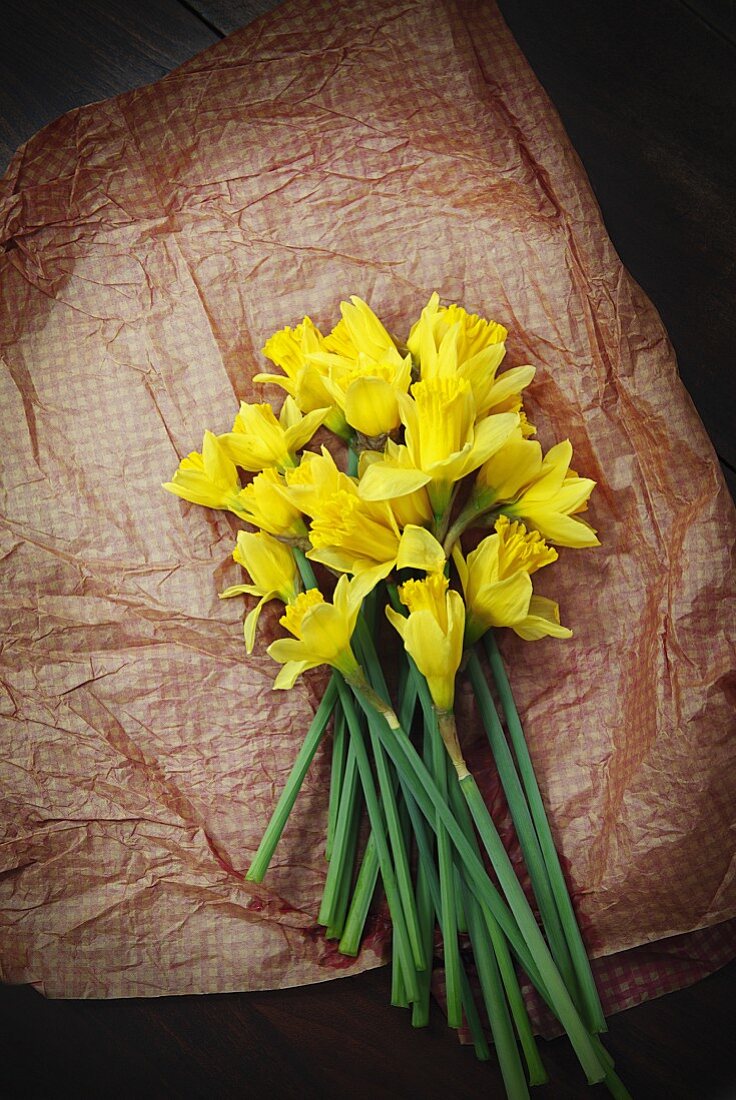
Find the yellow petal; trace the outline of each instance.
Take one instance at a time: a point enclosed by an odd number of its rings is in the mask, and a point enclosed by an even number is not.
[[[302,661],[288,660],[280,670],[273,684],[274,690],[287,690],[293,687],[296,680],[302,673],[310,668],[315,666],[306,661]],[[272,647],[267,651],[273,656],[270,652]]]
[[[497,376],[484,399],[478,401],[478,415],[484,414],[500,405],[514,395],[518,394],[532,382],[536,372],[535,366],[527,365],[512,368]]]
[[[366,468],[359,484],[359,494],[365,501],[375,501],[388,500],[415,492],[428,484],[431,479],[430,475],[416,468],[401,468],[378,461]]]
[[[260,596],[270,593],[280,594],[285,603],[294,598],[298,591],[297,568],[291,548],[269,534],[262,531],[255,533],[240,531],[237,537],[237,542],[233,557],[250,575],[254,584],[254,590]]]
[[[263,596],[252,610],[247,615],[244,622],[244,637],[247,653],[251,654],[255,644],[255,640],[258,621],[263,607],[270,596]]]
[[[462,477],[473,471],[488,460],[490,456],[499,451],[519,425],[519,415],[514,413],[503,413],[488,416],[476,425],[471,449],[465,460]]]
[[[402,533],[396,563],[397,568],[409,568],[420,569],[426,572],[442,572],[445,565],[446,559],[443,547],[427,529],[409,524]]]
[[[558,545],[575,548],[595,547],[600,545],[594,529],[582,519],[562,514],[542,508],[526,508],[522,505],[517,512],[515,505],[506,510],[510,516],[521,515],[528,526],[536,528],[546,539]]]
[[[248,584],[240,584],[229,587],[218,595],[220,599],[226,599],[245,594],[260,597],[262,594],[260,589],[254,585]]]
[[[341,303],[341,311],[344,322],[348,330],[352,344],[358,352],[362,352],[378,362],[385,358],[400,357],[394,341],[374,312],[363,300],[356,296],[351,296],[351,304],[345,302]]]
[[[488,627],[492,626],[501,627],[516,624],[525,618],[529,609],[533,588],[530,575],[522,570],[510,576],[481,589],[473,606],[473,614],[475,618],[482,618]]]
[[[477,481],[478,488],[490,494],[492,500],[513,500],[522,488],[538,477],[542,466],[542,448],[538,442],[513,435],[506,442],[479,470]]]
[[[289,453],[293,455],[299,451],[309,442],[316,431],[331,413],[331,407],[318,408],[303,415],[299,414],[298,419],[288,426],[285,434],[285,438]]]
[[[344,410],[346,421],[358,431],[369,437],[378,437],[395,430],[400,424],[398,405],[394,388],[386,381],[380,378],[364,377],[353,380],[345,393]]]
[[[560,625],[559,607],[556,602],[541,596],[533,596],[530,605],[529,614],[525,620],[511,627],[518,635],[526,640],[537,640],[547,636],[552,636],[558,638],[568,638],[572,636],[572,631]]]

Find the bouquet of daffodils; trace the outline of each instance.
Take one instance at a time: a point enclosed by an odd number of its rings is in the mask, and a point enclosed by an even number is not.
[[[282,601],[285,636],[271,643],[267,652],[281,666],[273,686],[284,691],[309,669],[328,664],[333,673],[249,870],[247,879],[261,882],[315,752],[331,722],[332,759],[326,839],[327,873],[318,921],[346,954],[357,955],[370,904],[382,887],[392,925],[392,1004],[410,1007],[414,1026],[427,1024],[435,932],[441,937],[448,1025],[468,1027],[479,1058],[489,1057],[487,1021],[510,1098],[529,1096],[527,1086],[547,1080],[518,983],[523,970],[566,1032],[589,1082],[605,1081],[614,1097],[627,1095],[599,1038],[605,1022],[494,633],[505,626],[526,640],[570,637],[554,601],[534,593],[532,575],[557,561],[557,546],[581,548],[599,544],[593,529],[581,516],[595,483],[571,470],[572,446],[562,441],[544,454],[522,409],[522,392],[535,375],[532,365],[500,370],[507,330],[454,305],[444,307],[435,293],[403,342],[391,335],[366,303],[355,297],[341,306],[342,318],[326,337],[308,318],[271,336],[263,351],[280,373],[258,374],[255,381],[286,391],[278,416],[269,403],[242,404],[230,433],[205,433],[202,452],[188,455],[165,488],[190,502],[231,511],[249,526],[238,534],[234,557],[250,578],[221,594],[256,598],[244,621],[246,650],[253,651],[261,608],[270,600]],[[466,761],[454,716],[455,683],[461,675],[472,685],[533,889],[539,920],[533,912]],[[402,655],[389,692],[380,656],[393,649],[390,632]],[[335,447],[308,448],[318,428],[333,433]],[[363,812],[368,818],[367,842],[360,844]]]

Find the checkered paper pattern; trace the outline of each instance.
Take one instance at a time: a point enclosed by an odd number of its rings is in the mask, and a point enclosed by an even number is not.
[[[611,1011],[691,980],[733,955],[732,738],[733,510],[706,435],[683,389],[659,318],[612,250],[586,179],[550,105],[491,4],[334,3],[294,1],[202,54],[155,85],[70,113],[30,141],[16,156],[0,191],[0,354],[2,358],[2,551],[4,639],[0,693],[4,835],[0,887],[0,975],[59,997],[133,996],[277,987],[320,980],[378,965],[386,955],[386,924],[376,913],[359,960],[344,960],[314,925],[321,885],[329,748],[319,751],[265,885],[252,887],[242,879],[325,682],[314,673],[287,696],[270,691],[275,669],[264,648],[278,627],[269,608],[263,641],[246,660],[237,601],[219,601],[217,593],[240,578],[231,557],[236,525],[227,517],[184,504],[161,492],[183,454],[200,447],[203,429],[229,430],[239,399],[254,399],[263,343],[274,330],[308,315],[327,328],[337,320],[339,299],[357,292],[402,336],[434,290],[509,327],[508,366],[532,361],[539,369],[527,405],[544,447],[569,436],[577,469],[599,482],[589,513],[603,540],[597,551],[563,551],[551,584],[575,637],[568,643],[504,640],[504,651],[576,908]],[[504,811],[468,695],[460,696],[462,734],[488,802]]]

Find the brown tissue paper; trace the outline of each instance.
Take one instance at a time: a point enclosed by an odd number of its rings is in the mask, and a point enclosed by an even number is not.
[[[326,868],[323,850],[329,746],[319,751],[265,884],[253,887],[242,879],[325,682],[311,673],[288,695],[270,690],[276,667],[264,652],[277,627],[274,607],[253,658],[243,651],[241,601],[219,601],[217,592],[243,579],[231,556],[237,522],[162,492],[183,454],[200,449],[203,429],[229,431],[239,399],[281,399],[250,381],[266,364],[259,350],[271,332],[308,314],[326,329],[337,321],[339,299],[358,293],[401,336],[434,291],[509,327],[507,366],[531,362],[539,369],[526,404],[544,448],[569,436],[576,470],[599,481],[588,513],[603,542],[595,551],[563,550],[547,586],[575,634],[570,642],[502,643],[587,947],[600,961],[626,950],[628,991],[609,998],[609,1008],[629,1003],[636,953],[672,936],[681,983],[689,933],[719,925],[721,962],[734,947],[733,804],[733,572],[734,513],[708,440],[682,385],[659,317],[614,254],[583,172],[548,101],[491,4],[294,0],[151,86],[65,115],[19,150],[0,191],[3,635],[0,706],[4,836],[0,869],[0,976],[59,997],[135,996],[275,987],[321,980],[375,966],[385,955],[386,925],[374,916],[361,958],[343,960],[314,923]],[[496,785],[472,715],[463,709],[464,736],[492,803]]]

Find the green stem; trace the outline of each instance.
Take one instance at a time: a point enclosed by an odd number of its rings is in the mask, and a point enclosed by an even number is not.
[[[481,910],[496,958],[509,1005],[525,1058],[529,1084],[534,1086],[548,1082],[548,1077],[540,1056],[507,942],[497,922],[486,906],[481,905]],[[463,797],[456,777],[450,776],[451,805],[466,836],[471,843],[476,854],[480,855],[469,809]]]
[[[501,900],[482,865],[475,855],[408,738],[393,715],[390,725],[386,718],[386,705],[376,714],[372,696],[354,682],[350,682],[354,692],[400,772],[413,785],[411,790],[431,824],[438,810],[465,866],[469,881],[477,897],[488,905],[531,978],[537,977],[552,999],[553,1010],[567,1032],[590,1083],[602,1080],[604,1072],[587,1033],[539,931],[509,863],[509,870],[523,901],[513,915]],[[469,774],[463,782],[476,786]],[[487,812],[478,791],[478,798],[487,817]],[[501,844],[504,857],[509,860]]]
[[[379,862],[375,838],[372,833],[369,837],[363,857],[345,922],[339,945],[340,953],[351,956],[357,956],[371,902],[375,893],[379,871]]]
[[[378,862],[375,841],[371,834],[367,843],[339,947],[341,953],[354,956],[358,954],[360,943],[371,902],[375,891],[378,875]],[[406,720],[406,728],[411,725],[416,699],[416,687],[413,679],[408,679],[401,694],[401,703],[402,715]],[[423,985],[429,983],[429,968],[419,976],[420,991],[423,997]],[[425,948],[424,956],[428,961],[431,957],[431,941],[428,954]],[[419,910],[419,897],[417,897],[417,907]],[[416,1002],[413,1010],[417,1011]]]
[[[345,721],[343,712],[339,711],[335,716],[333,730],[330,789],[328,807],[328,818],[326,840],[325,857],[329,861],[331,857],[335,830],[338,815],[347,748],[347,739],[345,735]]]
[[[593,1039],[594,1045],[598,1051],[602,1061],[607,1067],[606,1075],[604,1079],[604,1083],[610,1094],[616,1100],[632,1100],[631,1094],[613,1069],[613,1060],[608,1052],[604,1047],[599,1037],[594,1034]]]
[[[311,564],[304,551],[298,547],[293,547],[293,554],[303,582],[306,589],[319,587],[313,570]]]
[[[437,856],[439,869],[440,898],[446,986],[447,1012],[447,1022],[450,1027],[459,1028],[462,1024],[462,1012],[460,982],[460,956],[457,935],[457,911],[455,893],[455,869],[453,859],[453,850],[449,835],[440,818],[436,815]],[[435,712],[430,718],[425,716],[430,734],[432,751],[431,771],[442,798],[446,802],[448,797],[446,755],[445,747],[441,738]]]
[[[556,905],[559,913],[585,1007],[585,1014],[589,1027],[596,1032],[606,1031],[606,1023],[587,953],[579,929],[552,835],[531,759],[509,682],[493,631],[488,631],[484,639],[487,653],[513,747],[519,771],[547,870]]]
[[[408,675],[400,693],[399,718],[402,728],[408,731],[412,728],[417,699],[417,691],[414,676]]]
[[[292,810],[302,784],[317,748],[324,734],[325,728],[335,705],[338,693],[337,676],[333,674],[303,742],[286,783],[261,840],[253,860],[246,874],[246,880],[252,882],[261,882],[265,875],[288,818]]]
[[[420,850],[418,854],[417,867],[417,883],[416,892],[418,913],[428,967],[419,977],[421,999],[413,1005],[412,1023],[414,1027],[428,1026],[430,1017],[430,997],[434,950],[435,913],[426,856]],[[404,718],[404,699],[411,692],[413,696],[413,704],[411,710],[412,722],[417,696],[415,684],[408,662],[408,655],[402,666],[403,689],[400,693],[401,711]],[[425,722],[422,749],[425,764],[431,764],[432,748],[430,733]],[[413,802],[411,795],[402,788],[403,801],[412,824],[411,806]],[[410,728],[409,724],[405,725],[402,720],[402,728]]]
[[[320,915],[327,926],[325,934],[326,939],[340,939],[343,932],[350,896],[360,829],[362,807],[357,772],[357,764],[351,769],[351,755],[354,760],[352,743],[349,748],[348,766],[355,774],[355,782],[349,773],[346,777],[344,801],[347,805],[345,821],[340,823],[336,838],[335,854],[328,870],[328,881],[334,864],[338,864],[334,886],[330,883],[332,895],[328,895],[327,882],[325,889],[327,903]]]
[[[394,1007],[398,1007],[405,1008],[409,1007],[410,1002],[408,998],[399,953],[394,951],[391,955],[391,983],[390,1004]],[[420,978],[417,974],[417,980]]]
[[[345,863],[342,876],[337,895],[333,918],[330,924],[325,930],[325,938],[339,940],[342,936],[351,895],[351,890],[360,823],[360,806],[356,803],[355,825],[351,835],[348,857]]]
[[[465,886],[465,898],[471,942],[473,949],[482,993],[491,1027],[508,1100],[527,1100],[529,1095],[510,1016],[495,955],[484,944],[486,930],[478,902]]]
[[[477,520],[491,509],[492,505],[472,497],[459,514],[448,530],[444,539],[443,546],[448,560],[455,544],[467,528],[472,526]]]
[[[460,786],[469,808],[480,837],[525,941],[537,964],[545,986],[553,998],[560,1020],[567,1032],[591,1084],[603,1079],[605,1073],[594,1050],[589,1036],[579,1017],[569,993],[554,963],[487,808],[473,777],[469,774],[460,780]]]
[[[442,931],[441,921],[442,917],[439,879],[430,842],[427,834],[426,823],[409,787],[402,784],[405,800],[410,816],[417,844],[420,866],[424,870],[436,917]],[[477,1058],[483,1061],[490,1059],[490,1053],[470,984],[465,970],[461,965],[461,990],[463,1007],[471,1034]]]
[[[576,1004],[580,1001],[576,978],[567,942],[560,919],[536,832],[513,759],[505,737],[485,678],[476,654],[471,652],[466,666],[471,682],[524,858],[552,953],[559,970]]]
[[[427,964],[424,955],[420,928],[407,850],[399,817],[394,785],[391,778],[385,753],[372,725],[369,722],[369,733],[393,858],[400,898],[404,914],[415,967],[419,971],[424,970]],[[363,618],[359,617],[355,633],[356,653],[367,669],[370,678],[376,688],[386,694],[386,686],[381,667],[369,643],[370,639]]]
[[[351,742],[348,751],[333,844],[332,857],[330,861],[317,922],[323,926],[333,925],[345,864],[349,860],[359,783],[358,769],[354,743]]]
[[[394,950],[398,953],[408,999],[412,1001],[418,999],[419,993],[406,923],[395,873],[390,854],[382,814],[358,717],[349,691],[340,676],[337,681],[338,693],[345,713],[351,740],[355,744],[357,761],[371,827],[376,843],[380,869],[393,926]]]

